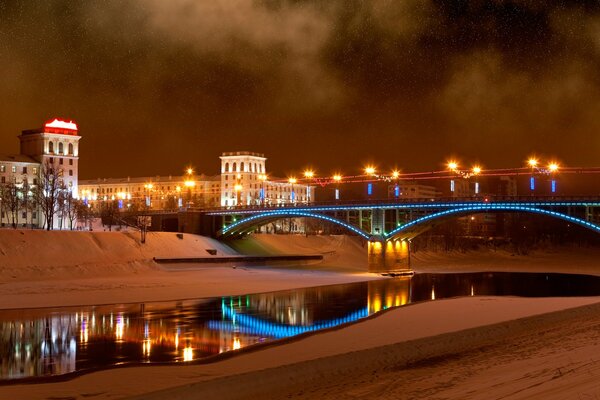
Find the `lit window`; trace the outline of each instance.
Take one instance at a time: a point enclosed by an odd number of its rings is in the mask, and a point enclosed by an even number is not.
[[[16,173],[16,166],[12,166],[12,168],[11,168],[13,173]]]

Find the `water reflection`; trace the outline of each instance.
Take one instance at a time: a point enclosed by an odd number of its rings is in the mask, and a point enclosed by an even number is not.
[[[253,295],[205,299],[172,303],[153,303],[107,306],[51,309],[0,311],[0,379],[5,381],[28,377],[40,377],[101,368],[120,364],[139,363],[189,362],[225,352],[234,351],[253,344],[315,331],[351,322],[386,309],[420,301],[427,301],[459,296],[490,295],[535,296],[594,296],[600,294],[600,278],[591,276],[551,274],[478,273],[474,274],[420,274],[409,277]]]

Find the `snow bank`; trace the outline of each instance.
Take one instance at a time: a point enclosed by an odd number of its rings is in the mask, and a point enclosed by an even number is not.
[[[317,254],[325,256],[323,260],[312,268],[333,269],[340,271],[348,271],[367,272],[367,247],[365,240],[358,237],[343,235],[318,236],[314,235],[284,235],[252,234],[240,240],[228,242],[230,246],[241,253],[253,255],[282,254]]]
[[[158,268],[151,261],[153,257],[179,257],[210,256],[206,249],[217,249],[217,255],[229,255],[236,254],[233,250],[213,239],[195,235],[183,234],[180,239],[175,233],[160,232],[147,234],[146,244],[141,244],[139,234],[132,232],[97,232],[18,230],[0,230],[0,280],[33,280],[57,278],[67,278],[74,275],[111,275],[117,273],[139,272]]]

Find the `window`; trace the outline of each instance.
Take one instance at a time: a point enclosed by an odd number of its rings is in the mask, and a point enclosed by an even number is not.
[[[16,173],[16,166],[12,166],[11,170],[12,170],[13,173]]]
[[[36,219],[37,218],[37,214],[34,210],[34,212],[32,212],[32,219]]]
[[[27,174],[27,168],[25,165],[22,169],[22,173],[25,174]]]
[[[69,143],[68,148],[68,153],[69,155],[73,155],[74,153],[74,148],[72,143]]]
[[[54,158],[52,157],[49,158],[49,163],[52,164],[54,164]]]
[[[59,154],[63,154],[64,152],[64,146],[62,142],[59,142],[58,147],[58,152]]]
[[[64,161],[61,157],[59,160],[59,164],[62,165],[63,165],[63,161]]]
[[[231,172],[229,168],[229,163],[227,163],[229,162],[225,163],[225,171],[223,172]]]
[[[1,183],[6,183],[6,179],[3,175],[0,179]]]
[[[33,174],[37,174],[38,172],[37,167],[33,167]]]
[[[73,176],[73,170],[69,170],[69,176]]]
[[[5,165],[1,165],[0,168],[0,172],[2,172],[2,173],[6,172],[6,169]]]
[[[245,167],[244,162],[241,162],[240,165],[240,170],[241,172],[245,172],[244,167]]]
[[[49,142],[48,145],[48,150],[50,154],[54,153],[54,144],[53,142]]]
[[[233,172],[237,172],[237,163],[234,162],[232,165],[232,170]]]
[[[71,165],[72,167],[73,163],[73,159],[69,159],[69,165]]]
[[[33,181],[33,185],[37,185],[38,182],[36,177],[35,179],[34,177]]]
[[[22,218],[25,219],[27,218],[27,212],[22,212]]]

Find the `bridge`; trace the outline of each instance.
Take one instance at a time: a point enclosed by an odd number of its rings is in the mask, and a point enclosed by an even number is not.
[[[329,222],[342,228],[350,233],[361,237],[368,241],[369,263],[369,270],[382,269],[386,270],[407,268],[410,263],[409,245],[411,239],[443,222],[453,218],[479,213],[530,213],[554,218],[589,229],[600,234],[600,197],[576,197],[556,196],[550,197],[530,196],[450,198],[356,201],[328,203],[290,204],[282,206],[254,206],[212,209],[203,211],[205,215],[221,218],[215,234],[216,238],[229,239],[239,237],[252,232],[261,226],[279,219],[288,218],[307,218]]]

